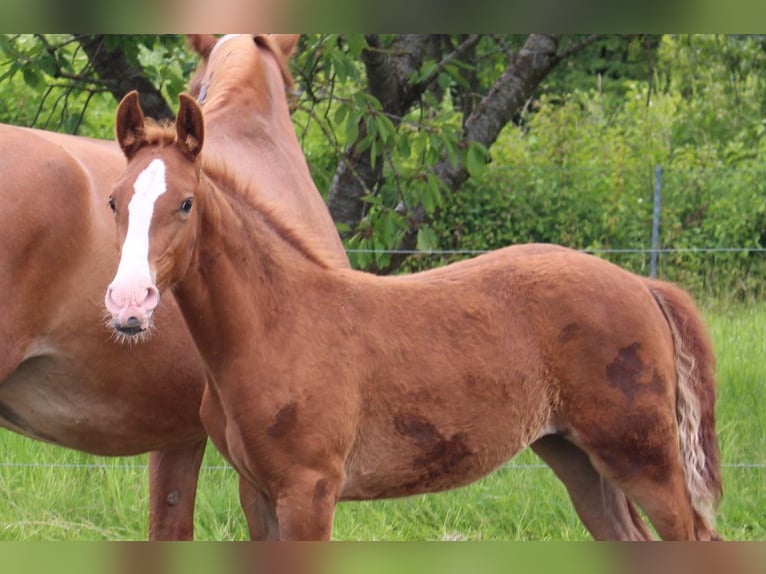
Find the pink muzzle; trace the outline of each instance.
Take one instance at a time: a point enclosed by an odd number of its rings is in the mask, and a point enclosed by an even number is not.
[[[125,284],[113,283],[108,287],[105,298],[105,305],[112,317],[112,327],[121,333],[129,335],[139,334],[149,328],[154,310],[159,303],[160,297],[159,292],[154,285],[142,282],[134,284]]]

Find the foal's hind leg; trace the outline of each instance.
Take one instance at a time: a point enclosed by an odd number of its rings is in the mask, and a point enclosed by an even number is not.
[[[193,540],[193,524],[194,508],[199,472],[206,444],[206,438],[190,447],[173,450],[150,452],[149,457],[150,521],[149,530],[149,540]]]
[[[561,436],[549,435],[539,439],[530,446],[534,452],[548,464],[566,487],[578,516],[594,538],[598,540],[652,540],[653,537],[633,505],[623,492],[599,475],[584,452]]]
[[[592,427],[587,431],[590,437],[580,445],[589,455],[596,470],[609,479],[637,504],[642,508],[660,536],[666,540],[695,540],[695,513],[692,507],[681,462],[678,438],[672,412],[658,412],[656,408],[636,409],[618,423],[606,428]]]

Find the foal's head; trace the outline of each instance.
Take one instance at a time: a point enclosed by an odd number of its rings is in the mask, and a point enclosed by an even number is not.
[[[128,167],[114,186],[109,202],[115,218],[121,252],[118,270],[106,293],[105,304],[111,316],[111,324],[118,333],[129,336],[144,334],[150,325],[153,313],[159,302],[160,292],[177,282],[188,269],[196,239],[195,194],[201,181],[197,158],[203,145],[204,129],[201,111],[192,98],[182,93],[175,128],[147,125],[135,92],[130,92],[119,105],[116,121],[117,140],[128,160]]]
[[[287,59],[294,49],[299,36],[287,34],[256,35],[240,34],[231,34],[218,38],[211,35],[188,35],[189,43],[201,58],[199,65],[189,85],[189,93],[201,104],[205,104],[211,94],[216,94],[229,88],[233,88],[240,92],[248,85],[257,93],[266,95],[270,82],[264,58],[269,52],[275,56],[285,88],[291,87],[293,81],[287,63]]]

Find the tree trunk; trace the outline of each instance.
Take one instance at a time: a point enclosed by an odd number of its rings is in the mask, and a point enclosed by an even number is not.
[[[105,81],[108,89],[118,101],[126,94],[132,90],[138,90],[141,106],[147,116],[159,120],[173,120],[175,115],[161,93],[143,74],[139,66],[131,65],[124,51],[119,47],[109,52],[104,46],[104,34],[92,35],[74,34],[75,38],[82,47],[101,80]]]
[[[559,36],[555,35],[530,35],[523,48],[509,57],[509,63],[504,72],[466,120],[464,127],[464,141],[469,142],[477,142],[488,148],[495,142],[501,131],[517,111],[521,109],[547,75],[551,72],[561,59],[558,53]],[[463,164],[453,165],[446,157],[438,161],[434,167],[434,172],[446,185],[448,191],[453,194],[468,177],[468,171]],[[412,211],[410,219],[410,227],[397,249],[403,251],[415,249],[418,229],[426,220],[426,213],[421,205]],[[389,272],[397,268],[407,256],[403,254],[394,254],[388,268],[383,272]]]
[[[362,59],[365,66],[367,78],[367,91],[381,102],[384,113],[388,114],[395,126],[399,124],[401,117],[415,101],[415,93],[407,80],[422,64],[430,35],[400,35],[388,50],[383,51],[378,35],[367,35],[368,48],[362,52]],[[365,204],[361,198],[370,193],[382,176],[382,161],[376,161],[374,167],[370,149],[358,151],[355,145],[367,136],[366,121],[359,122],[359,134],[356,142],[351,142],[337,166],[328,195],[328,207],[335,223],[346,223],[353,230],[363,217]]]

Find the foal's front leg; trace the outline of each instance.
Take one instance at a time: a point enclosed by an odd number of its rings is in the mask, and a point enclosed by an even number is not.
[[[279,527],[279,536],[281,540],[330,540],[335,509],[343,484],[342,473],[333,474],[304,469],[288,471],[290,476],[289,483],[281,488],[276,498],[276,511]]]

